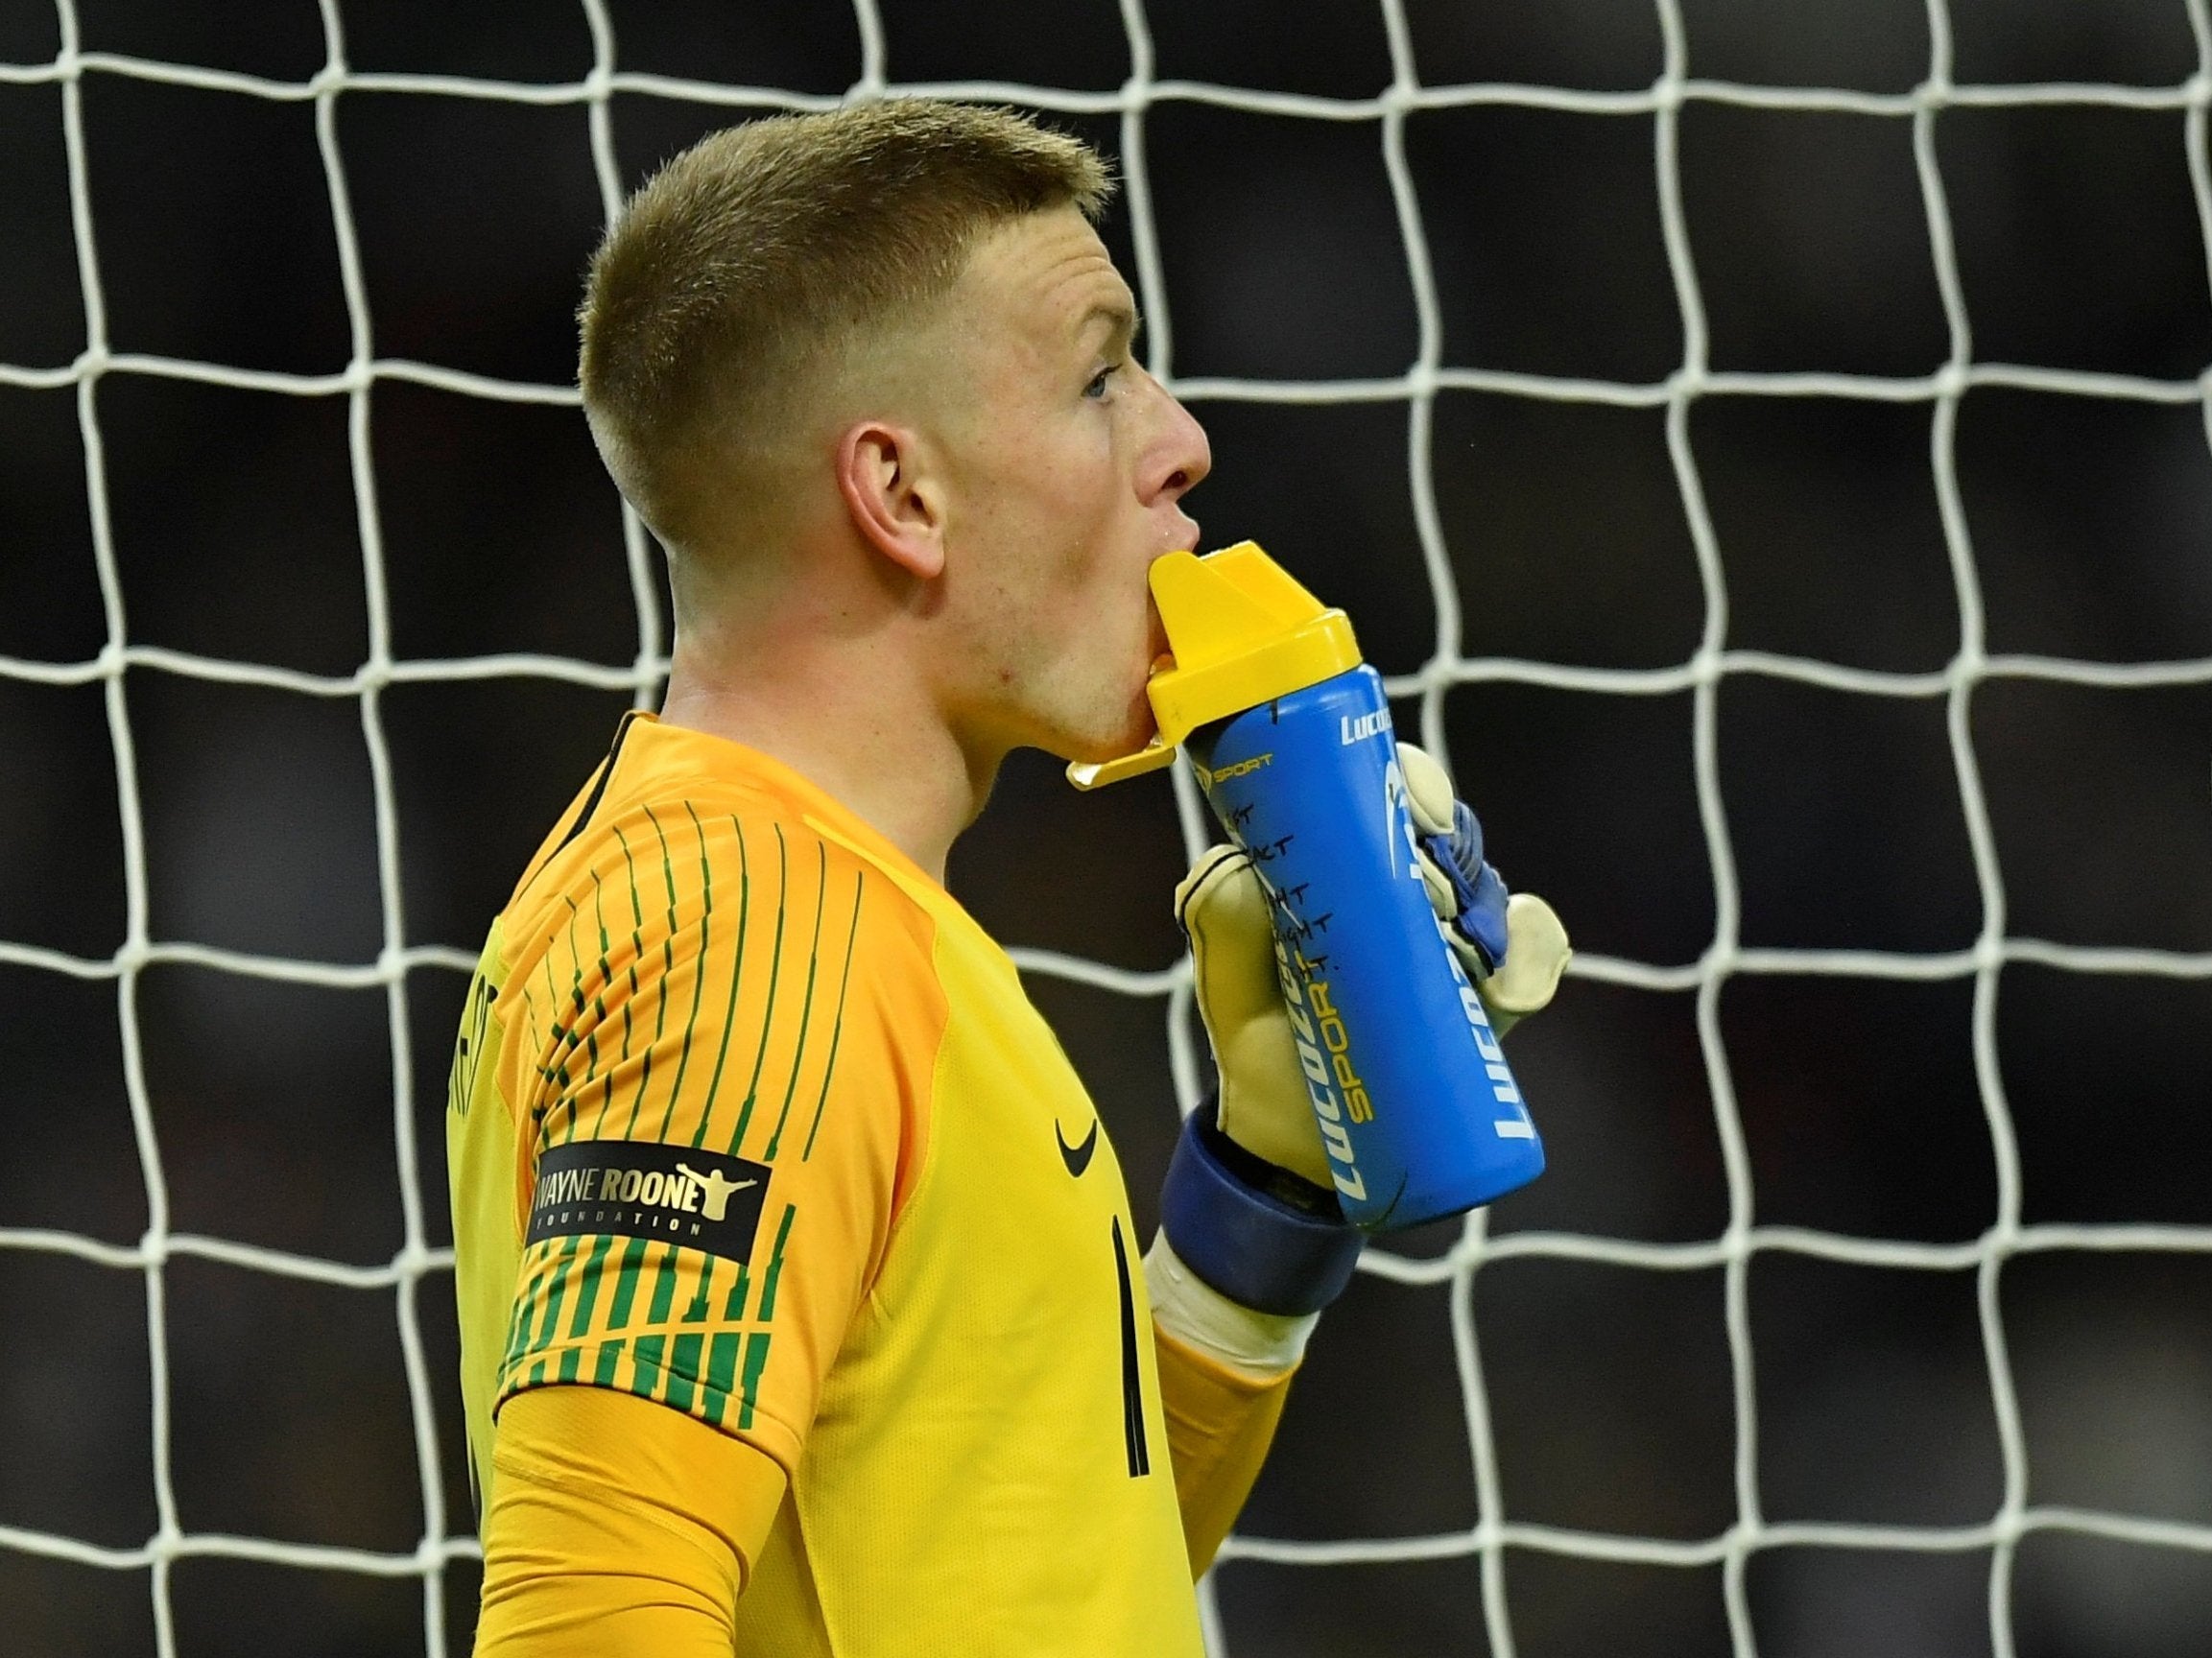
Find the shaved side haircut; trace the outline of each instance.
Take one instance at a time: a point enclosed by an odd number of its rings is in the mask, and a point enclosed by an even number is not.
[[[712,134],[663,166],[630,200],[592,258],[581,317],[581,391],[592,434],[617,486],[678,560],[707,553],[723,533],[773,511],[795,437],[819,414],[809,403],[873,344],[895,335],[954,287],[976,243],[1003,222],[1070,205],[1095,221],[1113,188],[1106,164],[1088,146],[1006,110],[907,99],[749,123]]]

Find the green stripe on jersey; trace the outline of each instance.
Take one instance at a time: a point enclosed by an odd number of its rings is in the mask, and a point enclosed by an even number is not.
[[[673,1302],[678,1274],[678,1245],[665,1244],[646,1321],[653,1326],[664,1325],[668,1321]]]
[[[737,1426],[741,1429],[752,1427],[759,1381],[768,1355],[771,1338],[767,1331],[756,1331],[748,1335],[740,1397],[740,1407]]]
[[[702,1267],[694,1297],[681,1315],[682,1321],[689,1323],[702,1322],[708,1315],[709,1297],[716,1267],[716,1257],[709,1253],[702,1257]]]
[[[749,1263],[740,1262],[736,1279],[725,1304],[723,1322],[736,1322],[744,1317],[749,1295],[750,1274]]]
[[[796,1206],[786,1203],[773,1249],[771,1261],[763,1282],[758,1316],[761,1322],[767,1323],[773,1320],[780,1270],[783,1262],[785,1245],[796,1213]]]
[[[673,872],[673,862],[661,825],[650,806],[642,809],[654,829],[660,849],[667,894],[666,925],[663,937],[663,965],[658,991],[654,997],[655,1020],[654,1042],[647,1050],[642,1063],[638,1090],[632,1101],[629,1124],[622,1137],[634,1138],[639,1111],[649,1089],[653,1057],[665,1033],[669,983],[674,974],[673,941],[677,924],[677,894]]]
[[[655,1139],[667,1141],[676,1102],[679,1100],[690,1056],[697,1017],[702,1004],[711,949],[711,919],[713,905],[711,871],[703,837],[703,831],[688,800],[683,805],[695,827],[702,882],[702,905],[698,948],[693,958],[695,965],[693,1001],[681,1039],[676,1076],[672,1083],[660,1129]],[[674,911],[670,912],[673,930]]]
[[[687,1411],[691,1409],[699,1378],[699,1365],[703,1338],[700,1333],[677,1336],[670,1352],[665,1402],[673,1408]]]
[[[865,881],[864,873],[856,868],[853,905],[828,1055],[816,1110],[801,1155],[802,1162],[808,1161],[822,1120],[841,1042],[843,1018],[845,1007]]]
[[[788,892],[788,869],[787,847],[780,823],[772,824],[777,843],[777,908],[766,998],[761,1019],[761,1036],[754,1066],[740,1111],[739,1120],[730,1143],[732,1156],[742,1143],[754,1108],[767,1048],[773,1026],[779,978]]]
[[[633,911],[633,926],[630,958],[627,967],[629,993],[622,1001],[622,1036],[619,1065],[626,1065],[630,1060],[632,1030],[632,1007],[640,992],[636,964],[642,955],[642,913],[633,863],[629,845],[618,825],[609,825],[623,852]],[[607,1081],[607,1092],[601,1120],[595,1126],[595,1136],[604,1135],[612,1108],[613,1074],[611,1070]]]
[[[634,1367],[633,1391],[648,1399],[657,1398],[660,1385],[662,1355],[666,1338],[659,1336],[639,1337],[633,1346]]]
[[[607,1387],[613,1387],[626,1344],[625,1338],[617,1338],[601,1342],[596,1358],[593,1378],[594,1385]]]
[[[762,1161],[773,1164],[788,1119],[803,1061],[818,975],[821,934],[826,889],[826,843],[818,841],[818,887],[804,994],[802,1000],[799,1027],[785,1095],[775,1127],[770,1137]]]
[[[749,874],[747,848],[741,822],[733,816],[729,820],[737,840],[740,857],[740,908],[736,931],[736,946],[731,967],[728,1001],[714,1065],[707,1086],[703,1106],[691,1143],[694,1148],[702,1147],[720,1094],[722,1078],[735,1019],[736,1005],[740,991],[747,940],[749,905]]]
[[[534,1316],[540,1304],[540,1292],[545,1285],[549,1270],[550,1250],[541,1244],[534,1262],[526,1254],[525,1281],[512,1308],[503,1349],[504,1362],[517,1364],[530,1349],[529,1334]]]
[[[576,1304],[568,1333],[570,1339],[582,1338],[589,1329],[598,1291],[604,1273],[604,1264],[613,1242],[612,1235],[602,1235],[595,1239],[591,1252],[579,1274]]]
[[[517,1352],[517,1334],[524,1325],[528,1309],[533,1305],[532,1287],[528,1282],[516,1295],[510,1311],[510,1315],[502,1344],[503,1362],[511,1362]]]
[[[611,1333],[627,1328],[637,1285],[637,1276],[647,1246],[644,1239],[631,1239],[626,1245],[616,1280],[615,1292],[610,1306],[607,1328]]]
[[[713,1426],[720,1426],[725,1403],[732,1389],[738,1354],[743,1338],[738,1332],[721,1332],[713,1336],[709,1343],[705,1380],[704,1407],[706,1419]]]
[[[581,1244],[580,1238],[571,1235],[557,1260],[545,1296],[543,1311],[543,1321],[536,1336],[530,1343],[530,1351],[541,1351],[550,1345],[558,1321],[574,1258]]]

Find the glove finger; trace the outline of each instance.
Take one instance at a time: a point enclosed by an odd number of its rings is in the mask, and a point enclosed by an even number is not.
[[[1479,977],[1502,965],[1510,940],[1506,922],[1507,888],[1494,867],[1479,862],[1470,871],[1461,865],[1445,837],[1430,835],[1419,843],[1417,865],[1433,909],[1454,940],[1474,948],[1480,955]]]
[[[1469,806],[1453,796],[1449,781],[1434,759],[1415,746],[1400,744],[1399,756],[1413,816],[1424,831],[1418,841],[1419,871],[1434,912],[1447,925],[1465,963],[1480,978],[1501,965],[1509,943],[1505,913],[1507,893],[1501,878],[1484,860],[1484,841],[1480,822]]]
[[[1450,836],[1455,829],[1455,793],[1450,780],[1439,764],[1422,748],[1401,742],[1396,748],[1400,772],[1416,827],[1423,836]]]
[[[1501,970],[1510,959],[1509,893],[1495,869],[1485,863],[1474,882],[1472,902],[1464,903],[1453,920],[1454,929],[1481,950],[1492,973]]]
[[[1307,1099],[1305,1082],[1280,993],[1271,903],[1246,854],[1221,845],[1203,856],[1177,889],[1177,914],[1192,946],[1195,996],[1222,1076],[1217,1121],[1221,1130],[1255,1156],[1325,1188],[1332,1184],[1327,1155]]]
[[[1424,843],[1415,864],[1434,913],[1439,921],[1449,924],[1459,912],[1459,890]]]
[[[1177,888],[1177,916],[1192,945],[1195,971],[1194,987],[1201,1018],[1218,1048],[1256,1019],[1277,1016],[1279,1001],[1273,933],[1268,898],[1246,855],[1225,844],[1209,850]]]
[[[1233,879],[1235,865],[1249,866],[1249,858],[1232,844],[1218,843],[1207,849],[1192,866],[1174,890],[1174,912],[1177,924],[1188,938],[1191,929],[1186,913],[1202,890],[1221,881]]]
[[[1500,1033],[1521,1018],[1543,1009],[1552,1001],[1573,952],[1564,925],[1549,903],[1532,893],[1515,893],[1506,907],[1510,942],[1505,964],[1479,986],[1479,991]]]
[[[1481,824],[1473,811],[1464,801],[1455,800],[1453,828],[1449,840],[1452,856],[1462,872],[1471,880],[1485,865],[1485,842]]]

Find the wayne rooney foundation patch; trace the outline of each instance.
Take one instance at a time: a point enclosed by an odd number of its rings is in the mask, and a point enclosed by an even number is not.
[[[550,1147],[540,1155],[525,1244],[563,1236],[610,1234],[672,1242],[743,1263],[750,1255],[772,1171],[768,1166],[706,1150],[645,1142],[603,1140]]]

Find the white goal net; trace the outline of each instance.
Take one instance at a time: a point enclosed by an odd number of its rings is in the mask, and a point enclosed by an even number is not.
[[[2122,111],[2162,121],[2200,244],[2188,304],[2203,310],[2212,245],[2212,18],[2205,0],[2170,0],[2183,72],[2158,84],[2094,80],[1974,84],[1955,78],[1952,7],[1897,13],[1926,45],[1915,82],[1888,91],[1709,78],[1700,68],[1700,22],[1726,10],[1672,0],[1642,8],[1638,28],[1656,44],[1649,83],[1596,91],[1515,80],[1457,80],[1430,71],[1405,0],[1377,0],[1387,77],[1368,96],[1268,89],[1175,77],[1154,43],[1160,11],[1119,0],[1128,77],[1102,89],[961,79],[919,83],[902,75],[876,0],[854,0],[860,73],[845,92],[684,78],[628,67],[626,18],[607,0],[581,0],[589,72],[564,80],[493,78],[353,67],[343,0],[321,0],[321,68],[295,79],[88,46],[76,0],[56,0],[53,56],[0,63],[0,91],[37,94],[58,117],[82,337],[72,353],[0,364],[0,392],[67,400],[81,452],[83,509],[105,639],[91,651],[48,654],[15,641],[0,655],[0,694],[73,688],[97,697],[111,758],[124,896],[111,951],[58,944],[0,914],[0,968],[17,987],[63,980],[111,995],[120,1084],[143,1186],[141,1236],[79,1230],[0,1208],[0,1281],[59,1261],[142,1286],[150,1462],[131,1476],[152,1494],[142,1536],[97,1535],[51,1523],[48,1494],[0,1473],[0,1624],[129,1597],[146,1606],[158,1658],[213,1648],[177,1609],[175,1584],[197,1562],[232,1562],[420,1590],[420,1646],[432,1658],[465,1647],[472,1516],[456,1500],[454,1377],[428,1329],[449,1321],[451,1253],[440,1210],[429,1053],[476,947],[466,936],[427,937],[410,929],[419,868],[446,862],[442,848],[403,840],[389,709],[409,690],[514,679],[655,701],[666,664],[667,624],[646,533],[626,513],[610,589],[627,590],[628,658],[515,651],[411,654],[394,638],[381,397],[413,387],[459,400],[550,410],[581,427],[567,384],[539,383],[380,349],[386,321],[372,305],[340,112],[373,98],[440,108],[457,103],[580,112],[578,142],[610,215],[638,174],[617,157],[622,123],[656,104],[683,106],[703,125],[902,92],[1000,102],[1107,131],[1117,146],[1125,191],[1117,208],[1146,320],[1143,348],[1153,368],[1204,421],[1232,420],[1240,410],[1331,410],[1394,422],[1387,482],[1409,529],[1405,614],[1434,618],[1408,657],[1384,664],[1403,726],[1458,762],[1508,873],[1544,867],[1534,833],[1515,841],[1502,821],[1541,823],[1546,802],[1497,804],[1482,790],[1483,763],[1470,753],[1471,705],[1490,720],[1534,705],[1512,696],[1680,711],[1693,865],[1653,854],[1653,889],[1710,887],[1710,936],[1670,960],[1612,947],[1638,935],[1556,891],[1580,939],[1558,1030],[1523,1063],[1561,1196],[1522,1225],[1511,1209],[1369,1249],[1346,1314],[1363,1339],[1400,1319],[1433,1325],[1424,1358],[1331,1350],[1326,1323],[1309,1386],[1329,1407],[1418,1437],[1395,1479],[1436,1478],[1467,1501],[1454,1523],[1413,1529],[1347,1504],[1342,1526],[1284,1518],[1331,1513],[1329,1492],[1291,1493],[1284,1481],[1334,1478],[1294,1442],[1343,1425],[1294,1407],[1277,1465],[1201,1595],[1213,1651],[2175,1651],[2189,1619],[2212,1618],[2212,1513],[2198,1497],[2100,1503],[2049,1476],[2080,1461],[2080,1442],[2040,1461],[2032,1401],[2024,1405],[2010,1284],[2037,1261],[2094,1257],[2137,1265],[2212,1253],[2212,1210],[2043,1218],[2026,1191],[2015,1070],[2004,1062],[2004,1005],[2026,971],[2050,987],[2039,1007],[2109,1008],[2090,985],[2177,987],[2212,984],[2200,875],[2174,870],[2178,933],[2055,939],[2023,930],[2021,869],[2038,889],[2072,879],[2067,859],[2045,865],[2002,856],[1986,764],[1985,706],[2007,686],[2174,698],[2212,685],[2212,660],[2127,647],[2129,658],[1994,649],[1985,588],[1984,523],[1962,479],[1962,407],[2012,394],[2212,423],[2212,368],[2171,375],[1991,360],[1977,351],[1940,135],[1961,111]],[[353,667],[323,672],[248,655],[181,650],[136,637],[110,501],[123,464],[107,442],[117,390],[179,382],[342,410],[367,640]],[[173,1105],[149,1071],[141,1022],[150,975],[176,969],[382,998],[398,1245],[387,1258],[340,1260],[184,1224],[172,1216]],[[111,324],[96,135],[88,136],[86,103],[111,86],[141,83],[311,111],[322,206],[336,238],[346,359],[312,373],[142,349]],[[140,753],[148,685],[234,686],[357,716],[367,758],[375,888],[373,946],[346,959],[316,959],[172,933],[151,857]],[[1909,150],[1915,279],[1934,285],[1933,353],[1903,372],[1716,367],[1700,239],[1686,202],[1685,122],[1693,111],[1743,111],[1782,124],[1846,115],[1897,135]],[[1408,131],[1449,112],[1532,111],[1580,130],[1638,134],[1672,311],[1665,338],[1678,356],[1643,379],[1477,366],[1456,349],[1454,276],[1437,249],[1484,235],[1425,203]],[[1363,376],[1184,372],[1176,250],[1156,201],[1163,150],[1195,130],[1171,122],[1186,111],[1268,118],[1274,130],[1325,132],[1377,158],[1395,242],[1311,250],[1381,291],[1402,282],[1413,351],[1391,371]],[[344,1513],[364,1470],[308,1447],[237,1454],[243,1465],[277,1455],[306,1488],[292,1535],[248,1535],[207,1526],[174,1470],[188,1454],[173,1418],[178,1270],[204,1264],[373,1302],[412,1433],[412,1465],[374,1477],[418,1490],[419,1532],[412,1548],[359,1546],[316,1535],[316,1507]],[[1439,491],[1444,474],[1496,463],[1453,425],[1450,456],[1439,437],[1454,398],[1518,419],[1520,411],[1619,411],[1648,420],[1695,586],[1686,653],[1646,666],[1589,665],[1572,644],[1543,657],[1485,651],[1471,621],[1492,548],[1470,545]],[[1711,451],[1701,424],[1714,408],[1864,407],[1912,420],[1939,552],[1940,660],[1913,669],[1748,646],[1730,624],[1736,576],[1748,560],[1709,498]],[[1936,987],[1979,1121],[1957,1188],[1987,1208],[1963,1236],[1934,1241],[1774,1218],[1735,1011],[1748,982]],[[1962,835],[1965,935],[1940,948],[1848,937],[1818,946],[1747,937],[1742,796],[1769,779],[1730,763],[1723,704],[1743,687],[1803,687],[1848,702],[1926,710],[1955,798],[1919,804]],[[1984,1493],[1971,1513],[1893,1504],[1905,1519],[1775,1510],[1772,1428],[1779,1380],[1753,1280],[1789,1263],[1824,1264],[1969,1288],[1970,1364],[1992,1449],[1989,1478],[1946,1474],[1939,1433],[1906,1481]],[[1699,1443],[1720,1502],[1530,1504],[1523,1492],[1664,1477],[1641,1455],[1504,1402],[1491,1340],[1492,1286],[1525,1264],[1617,1269],[1623,1298],[1712,1285],[1711,1364],[1666,1382],[1670,1356],[1658,1342],[1614,1350],[1674,1405],[1720,1425]],[[1656,1113],[1679,1081],[1640,1075],[1627,1059],[1592,1074],[1569,1050],[1623,996],[1676,1009],[1710,1121],[1672,1131],[1704,1143],[1718,1209],[1704,1236],[1640,1235],[1611,1224],[1576,1168],[1604,1163],[1614,1188],[1681,1180],[1662,1136],[1578,1137],[1571,1109],[1608,1098],[1615,1125],[1649,1103]],[[1162,1030],[1175,1096],[1185,1111],[1206,1085],[1181,959],[1143,965],[1024,942],[1014,952],[1058,1017],[1105,1001],[1053,1001],[1100,991]],[[24,1327],[0,1343],[0,1469],[42,1467],[33,1442],[80,1419],[66,1407],[81,1375]],[[2077,1367],[2092,1387],[2105,1356],[2202,1381],[2212,1346],[2201,1330],[2141,1329],[2083,1354],[2104,1338],[2082,1315]],[[2093,1584],[2103,1567],[2052,1563],[2033,1586],[2022,1563],[2044,1539],[2085,1539],[2145,1551],[2112,1580],[2139,1587],[2102,1600]],[[1373,1646],[1297,1596],[1414,1597],[1419,1616],[1397,1624],[1372,1610]],[[65,1097],[20,1093],[4,1108],[13,1126],[36,1110],[52,1120],[38,1130],[48,1164],[91,1155],[76,1149]],[[1629,1568],[1608,1601],[1639,1633],[1576,1623],[1572,1603],[1597,1579],[1547,1576],[1552,1569]],[[2212,1389],[2159,1418],[2173,1457],[2199,1457],[2212,1433]],[[1848,1460],[1852,1421],[1885,1412],[1865,1379],[1831,1394],[1828,1455]],[[2185,611],[2200,599],[2205,530],[2196,532],[2194,569],[2176,560],[2151,590],[2150,609]],[[2079,1099],[2080,1132],[2129,1137],[2135,1095]],[[1361,620],[1356,595],[1332,589],[1327,566],[1276,534],[1270,551]],[[1178,769],[1172,800],[1182,850],[1211,839],[1195,790]],[[1785,1403],[1791,1457],[1819,1460],[1820,1411]],[[1973,1629],[1962,1630],[1956,1580],[1914,1576],[1914,1563],[1950,1561],[1972,1577]],[[1911,1352],[1893,1352],[1894,1410],[1914,1409],[1914,1390],[1932,1372]],[[1794,1188],[1817,1187],[1827,1143],[1777,1154]],[[1768,1575],[1778,1560],[1835,1561],[1839,1588]],[[2200,865],[2204,747],[2181,744],[2199,824],[2191,845]],[[2150,1411],[2182,1386],[2113,1393],[2113,1411]],[[1633,594],[1570,590],[1558,602],[1593,610],[1639,604]],[[1948,1085],[1907,1053],[1891,1075],[1909,1091]],[[1860,592],[1869,628],[1885,607],[1917,604],[1904,588]],[[0,563],[45,555],[0,517]],[[97,1593],[34,1575],[46,1568],[81,1569],[113,1587]],[[2152,1078],[2203,1104],[2203,1076]],[[11,714],[0,718],[0,777],[13,773]],[[0,869],[0,886],[46,879],[33,862]],[[250,1173],[236,1184],[244,1207],[274,1200]],[[0,311],[56,303],[51,293],[17,291]],[[2201,701],[2185,701],[2179,728],[2203,736]],[[1505,513],[1487,533],[1504,545],[1527,530]],[[2202,999],[2159,1001],[2175,1019],[2196,1019]],[[1296,1604],[1318,1645],[1301,1646],[1282,1604]],[[0,1048],[32,1056],[38,1037],[26,1027]],[[1680,1630],[1661,1629],[1653,1605],[1680,1610]],[[1249,528],[1208,518],[1217,544]],[[250,1441],[253,1424],[230,1424],[234,1447]],[[85,1352],[86,1367],[120,1362],[112,1352]],[[25,1189],[0,1173],[0,1204]],[[1885,1632],[1852,1646],[1837,1631]]]

